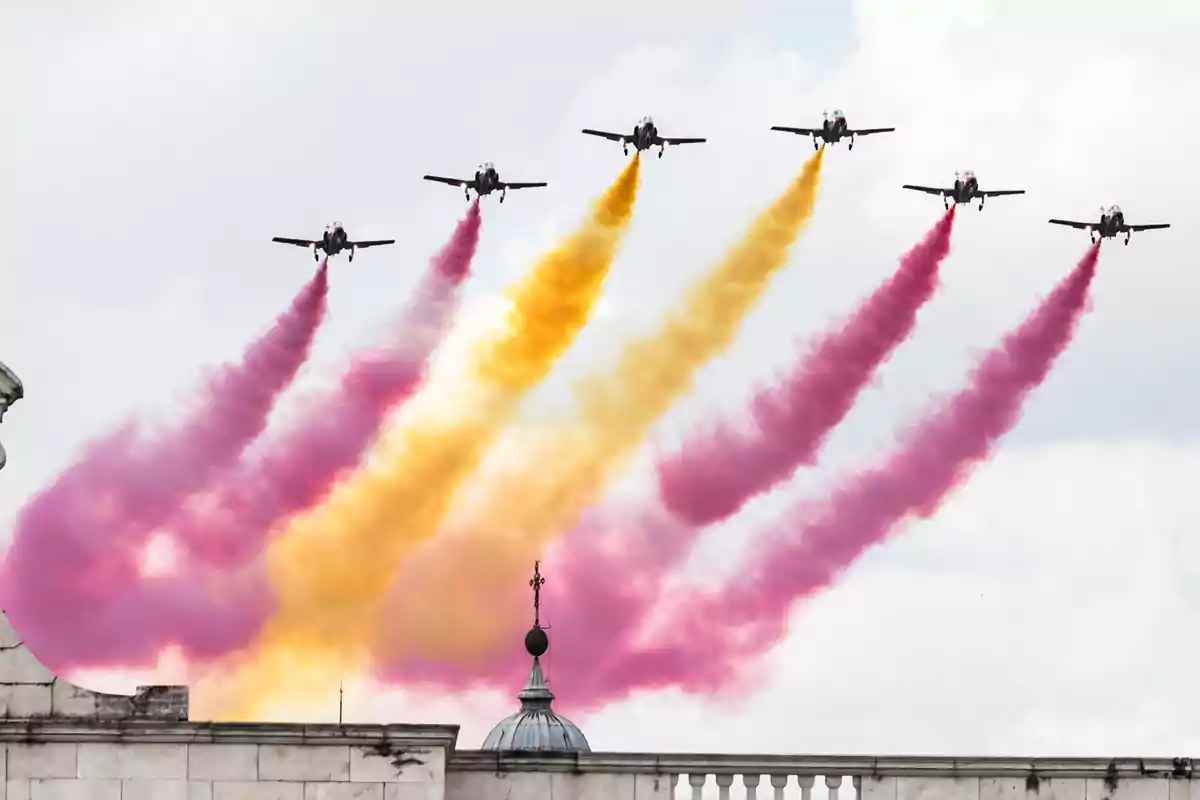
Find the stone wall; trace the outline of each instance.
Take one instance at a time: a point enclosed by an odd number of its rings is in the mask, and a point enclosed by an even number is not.
[[[81,739],[97,738],[100,732],[82,727],[33,730],[31,740],[0,742],[0,800],[443,800],[447,744],[454,735],[440,730],[435,735],[412,738],[412,731],[390,731],[397,738],[386,739],[355,729],[304,731],[307,736],[286,744],[271,741],[296,737],[295,730],[280,731],[273,728],[303,729],[307,726],[241,726],[234,732],[224,726],[208,741],[176,742],[152,741],[168,737],[203,738],[205,726],[191,723],[171,732],[127,729],[105,731],[113,741],[59,741],[71,736]],[[7,737],[4,725],[0,723],[0,737]]]
[[[96,693],[56,677],[33,656],[0,610],[0,800],[444,800],[445,765],[457,739],[458,726],[414,725],[281,725],[188,721],[188,689],[181,686],[140,687],[134,696]]]
[[[59,678],[37,660],[24,644],[4,613],[0,609],[0,721],[9,718],[43,718],[156,719],[179,721],[188,719],[188,689],[184,686],[162,686],[140,687],[134,696],[108,694],[86,690]]]

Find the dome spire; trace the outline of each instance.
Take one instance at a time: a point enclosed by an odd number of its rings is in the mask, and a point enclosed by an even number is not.
[[[526,634],[524,643],[527,653],[534,659],[526,686],[517,696],[521,701],[522,712],[540,709],[549,711],[554,695],[545,682],[544,674],[539,659],[549,650],[549,639],[545,629],[540,625],[540,589],[546,583],[540,572],[540,561],[535,561],[533,577],[528,582],[533,591],[533,599],[534,621],[533,626]]]
[[[540,589],[546,583],[540,572],[540,561],[535,561],[534,572],[529,584],[533,591],[533,599],[534,621],[533,626],[525,636],[525,649],[535,660],[535,668],[539,658],[547,652],[549,647],[549,639],[545,629],[540,625]]]
[[[551,707],[555,696],[546,683],[540,659],[549,650],[549,638],[540,621],[540,591],[545,582],[540,572],[540,561],[537,561],[529,585],[533,591],[534,622],[524,641],[526,651],[532,658],[532,665],[526,685],[517,695],[521,703],[521,709],[495,726],[485,740],[481,749],[497,751],[532,751],[565,753],[590,752],[590,747],[581,731],[569,720],[556,714]]]

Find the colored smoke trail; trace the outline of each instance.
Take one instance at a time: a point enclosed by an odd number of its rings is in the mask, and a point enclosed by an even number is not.
[[[669,314],[659,330],[627,343],[615,367],[578,382],[579,419],[564,431],[557,430],[523,447],[515,465],[484,483],[482,500],[460,532],[438,540],[405,565],[386,604],[386,622],[381,623],[381,661],[411,656],[459,660],[481,660],[502,641],[515,620],[499,619],[502,610],[520,607],[497,599],[520,590],[521,577],[553,536],[573,527],[581,510],[599,497],[615,474],[630,459],[655,422],[678,397],[690,390],[699,369],[733,342],[745,317],[764,294],[772,277],[787,263],[789,251],[814,211],[824,151],[820,149],[785,190],[752,224],[743,239],[685,295],[683,304]],[[420,613],[436,587],[448,585],[451,580],[457,591],[440,599],[437,616]]]
[[[662,460],[658,466],[661,500],[675,515],[696,526],[708,525],[735,514],[750,499],[789,478],[801,465],[810,465],[828,434],[844,419],[876,370],[914,330],[918,312],[937,289],[939,266],[949,253],[954,214],[953,206],[925,238],[903,257],[898,271],[872,294],[840,328],[826,334],[797,366],[778,384],[758,393],[751,404],[752,429],[744,430],[733,420],[719,422],[688,441],[675,456]]]
[[[318,327],[325,315],[328,289],[327,263],[323,261],[317,272],[266,334],[248,347],[239,363],[224,365],[208,381],[194,400],[195,411],[178,427],[151,437],[133,422],[86,448],[82,458],[23,508],[0,575],[0,601],[39,658],[52,669],[115,664],[126,666],[151,664],[163,641],[175,641],[194,616],[198,625],[197,648],[202,651],[226,630],[232,635],[242,628],[235,613],[223,623],[204,616],[200,575],[191,586],[175,581],[149,581],[143,594],[137,587],[145,544],[188,496],[207,487],[221,471],[230,467],[265,428],[273,405],[307,358]],[[238,576],[212,578],[230,587],[219,603],[243,597]]]
[[[365,660],[379,617],[377,609],[400,565],[412,549],[435,534],[461,485],[477,466],[526,393],[542,380],[587,323],[631,219],[640,179],[640,158],[635,157],[595,206],[587,222],[555,250],[541,258],[532,272],[509,293],[512,305],[504,329],[478,343],[469,368],[474,383],[426,390],[435,397],[444,393],[454,415],[438,408],[409,420],[389,447],[382,468],[365,470],[335,489],[326,505],[298,519],[267,549],[269,570],[278,594],[278,609],[230,682],[213,685],[212,700],[217,716],[243,719],[257,716],[277,698],[325,690]]]
[[[226,475],[223,483],[191,511],[171,524],[173,534],[190,555],[215,566],[241,564],[259,553],[271,529],[324,498],[336,480],[356,467],[389,411],[412,395],[425,377],[428,361],[448,331],[459,302],[459,288],[467,277],[480,238],[481,216],[478,200],[474,201],[442,250],[432,259],[429,270],[391,331],[388,344],[356,357],[335,389],[306,406],[297,425],[269,444],[265,451]]]
[[[669,467],[690,469],[700,485],[685,500],[717,495],[715,506],[729,511],[715,515],[693,502],[681,513],[667,504],[647,503],[636,509],[613,507],[587,514],[549,557],[546,572],[554,577],[545,594],[556,624],[554,667],[567,672],[588,671],[601,655],[591,641],[603,650],[624,648],[666,593],[670,575],[685,560],[708,524],[732,514],[755,493],[768,490],[799,465],[812,462],[828,433],[842,421],[873,373],[915,328],[917,313],[937,288],[939,266],[949,253],[954,214],[953,208],[901,259],[899,269],[860,304],[847,320],[818,339],[815,347],[803,353],[778,385],[757,395],[748,409],[760,423],[753,435],[736,433],[731,422],[719,429],[720,437],[701,438],[686,445]],[[392,678],[446,681],[447,664],[402,657],[386,663],[383,670]],[[481,662],[450,671],[463,686],[482,673],[497,676],[494,662]],[[519,626],[497,628],[496,652],[519,640]],[[519,674],[527,659],[519,650],[504,660],[505,673]],[[527,603],[514,601],[511,614],[524,617]],[[424,568],[418,555],[406,568]],[[468,550],[457,563],[473,559]],[[757,479],[742,480],[744,472]],[[728,472],[721,464],[734,465]]]
[[[994,443],[1018,422],[1024,400],[1043,380],[1072,339],[1086,305],[1100,250],[1096,244],[1068,277],[974,369],[969,385],[940,405],[906,433],[899,448],[878,466],[847,477],[821,503],[798,503],[766,537],[754,537],[766,543],[745,570],[720,592],[679,592],[661,622],[644,642],[611,658],[601,642],[576,636],[571,659],[593,668],[556,674],[556,690],[576,708],[593,708],[641,688],[678,687],[687,691],[713,691],[738,680],[743,668],[785,636],[791,604],[830,585],[871,546],[880,542],[907,516],[931,517],[948,495],[966,480],[971,469],[990,455]],[[620,606],[611,602],[603,613],[623,613]],[[576,623],[555,619],[556,627],[567,628]]]

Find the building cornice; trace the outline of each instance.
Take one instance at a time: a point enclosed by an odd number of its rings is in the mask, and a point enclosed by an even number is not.
[[[394,725],[278,724],[222,722],[171,722],[129,719],[100,720],[93,718],[0,719],[0,742],[48,743],[53,742],[170,743],[297,745],[341,745],[368,746],[386,742],[407,746],[443,747],[453,751],[459,731],[458,725]]]
[[[1200,757],[1110,758],[939,757],[919,756],[668,754],[636,753],[589,753],[554,755],[527,755],[486,751],[456,751],[448,765],[448,770],[507,772],[617,772],[625,774],[736,774],[823,775],[864,777],[1025,778],[1034,775],[1041,779],[1062,778],[1083,778],[1114,779],[1141,777],[1200,778]]]

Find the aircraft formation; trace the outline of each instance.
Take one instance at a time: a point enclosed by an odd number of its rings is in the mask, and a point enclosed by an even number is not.
[[[894,132],[895,127],[851,128],[843,111],[824,112],[820,127],[773,126],[771,130],[811,137],[815,150],[824,145],[833,146],[845,139],[848,151],[853,149],[856,137]],[[620,143],[626,156],[632,144],[638,154],[657,147],[660,159],[668,146],[705,143],[707,138],[662,136],[652,118],[646,115],[635,123],[630,134],[584,128],[583,134]],[[977,199],[982,212],[986,198],[1025,194],[1025,189],[982,189],[974,171],[956,171],[953,186],[943,187],[906,184],[900,188],[942,197],[945,207],[968,204]],[[503,182],[493,162],[485,162],[478,166],[470,179],[426,174],[422,179],[461,188],[469,203],[473,193],[479,198],[499,191],[499,201],[503,203],[508,190],[547,187],[547,182]],[[1101,208],[1098,221],[1051,219],[1048,223],[1087,231],[1092,242],[1124,234],[1127,246],[1133,232],[1169,228],[1167,223],[1128,224],[1118,205]],[[351,241],[342,223],[336,222],[328,226],[320,239],[274,237],[271,241],[310,248],[316,261],[321,251],[329,258],[345,250],[351,262],[357,249],[396,243],[394,239]]]

